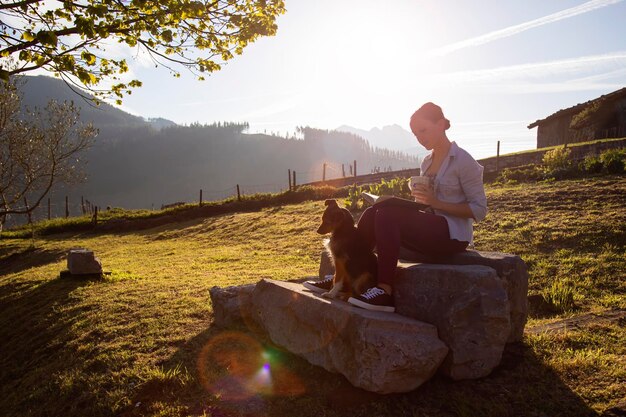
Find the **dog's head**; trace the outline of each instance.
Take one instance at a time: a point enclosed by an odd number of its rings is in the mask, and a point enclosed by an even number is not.
[[[335,199],[325,201],[326,208],[322,217],[322,223],[316,232],[323,235],[334,231],[343,225],[349,225],[354,226],[354,219],[348,210],[344,208],[340,208]]]

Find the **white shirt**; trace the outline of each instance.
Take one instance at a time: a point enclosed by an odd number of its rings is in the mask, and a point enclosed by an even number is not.
[[[447,221],[451,239],[473,243],[473,226],[474,220],[479,221],[483,220],[487,213],[487,204],[483,181],[483,167],[467,152],[458,146],[455,142],[451,142],[449,151],[434,179],[434,191],[437,199],[449,203],[468,203],[474,218],[463,218],[452,215],[439,210],[434,210],[435,214],[443,216]],[[421,176],[426,172],[432,163],[432,152],[421,162]]]

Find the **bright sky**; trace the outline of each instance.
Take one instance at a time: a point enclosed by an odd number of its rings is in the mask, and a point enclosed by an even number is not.
[[[559,110],[626,86],[626,0],[510,0],[483,0],[479,2],[463,0],[286,0],[287,13],[278,19],[278,36],[260,39],[202,83],[184,71],[180,79],[139,59],[131,65],[133,75],[144,81],[144,86],[125,99],[122,109],[146,117],[162,117],[181,123],[224,121],[249,121],[252,132],[294,132],[296,125],[331,129],[346,124],[363,130],[397,123],[408,130],[408,120],[413,111],[427,100],[440,104],[453,125],[448,136],[478,157],[495,155],[496,141],[501,140],[501,153],[536,147],[536,131],[526,129],[528,124]]]

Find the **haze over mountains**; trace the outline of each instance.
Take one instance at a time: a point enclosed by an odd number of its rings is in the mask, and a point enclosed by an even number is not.
[[[353,133],[365,139],[374,147],[391,149],[422,158],[429,152],[417,143],[415,136],[407,130],[396,124],[378,128],[376,127],[369,130],[358,129],[347,125],[342,125],[334,130]]]
[[[66,193],[71,197],[73,214],[77,214],[81,195],[102,207],[149,208],[179,201],[196,201],[202,188],[204,200],[219,199],[234,195],[237,183],[243,193],[274,192],[288,188],[288,169],[295,170],[298,184],[321,180],[324,162],[327,179],[351,174],[350,165],[357,160],[357,174],[368,173],[374,170],[400,169],[418,166],[417,152],[401,152],[416,143],[414,138],[406,139],[407,132],[394,125],[375,131],[365,132],[345,126],[339,131],[328,131],[308,127],[302,128],[298,138],[246,133],[247,125],[234,123],[198,124],[179,126],[164,118],[147,119],[129,114],[105,103],[96,106],[75,94],[62,81],[48,77],[26,77],[23,89],[23,105],[44,108],[49,100],[72,101],[81,109],[81,120],[92,122],[100,130],[94,145],[87,153],[86,182],[65,190],[55,190],[52,196],[53,204],[60,205]],[[383,145],[390,149],[380,149]]]

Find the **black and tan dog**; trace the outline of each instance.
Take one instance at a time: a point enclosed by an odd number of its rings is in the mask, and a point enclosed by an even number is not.
[[[377,258],[354,224],[354,220],[350,212],[344,208],[340,208],[335,200],[325,200],[326,209],[322,217],[322,223],[317,232],[321,234],[331,233],[330,239],[324,243],[332,259],[335,269],[332,289],[321,295],[330,298],[339,297],[346,300],[351,296],[361,294],[371,287],[375,286],[377,281]]]

